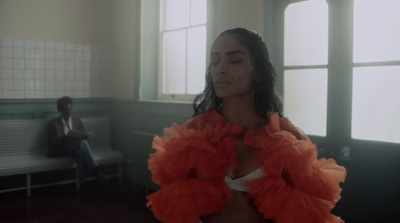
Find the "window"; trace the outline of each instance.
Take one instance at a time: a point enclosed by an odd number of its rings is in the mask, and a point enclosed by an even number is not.
[[[328,73],[327,69],[328,55],[328,8],[325,1],[314,0],[297,3],[289,5],[285,11],[284,24],[284,114],[302,128],[307,134],[326,136],[327,102],[327,81]]]
[[[352,137],[358,139],[363,139],[392,142],[400,143],[400,120],[398,115],[400,110],[399,88],[400,84],[400,25],[400,15],[398,11],[400,4],[398,0],[365,0],[361,1],[355,1],[354,10],[354,33],[353,84]]]
[[[206,36],[207,14],[207,0],[162,0],[160,7],[160,55],[159,84],[158,99],[188,99],[192,96],[202,91],[204,87],[206,66]]]
[[[332,140],[341,138],[348,143],[354,139],[378,141],[393,143],[400,143],[400,137],[398,112],[400,108],[399,87],[400,75],[400,15],[397,11],[400,6],[400,2],[396,0],[355,0],[340,3],[336,1],[314,0],[299,1],[295,0],[291,4],[282,6],[283,18],[282,26],[283,48],[282,66],[283,74],[284,114],[308,134],[316,136],[327,136]]]

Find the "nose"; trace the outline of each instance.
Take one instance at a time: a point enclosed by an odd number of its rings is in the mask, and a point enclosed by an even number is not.
[[[216,74],[225,74],[227,70],[226,63],[227,62],[221,61],[220,61],[215,68],[215,70],[214,70]]]

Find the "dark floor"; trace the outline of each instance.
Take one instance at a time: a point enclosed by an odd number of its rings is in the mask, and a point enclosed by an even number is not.
[[[26,197],[25,191],[12,192],[0,194],[0,223],[45,223],[82,222],[89,223],[93,222],[98,223],[123,223],[127,222],[132,223],[151,223],[158,222],[146,206],[146,198],[145,200],[146,191],[144,187],[136,186],[134,189],[130,183],[122,183],[119,188],[117,180],[109,180],[109,181],[99,184],[94,181],[88,182],[88,191],[85,196],[79,196],[74,184],[33,189],[31,198]]]

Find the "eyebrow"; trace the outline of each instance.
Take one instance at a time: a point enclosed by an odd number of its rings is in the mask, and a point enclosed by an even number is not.
[[[228,56],[235,54],[240,54],[244,55],[246,54],[242,51],[238,50],[232,50],[234,51],[229,51],[224,54]],[[213,52],[209,55],[212,56],[218,56],[221,54],[218,52]]]

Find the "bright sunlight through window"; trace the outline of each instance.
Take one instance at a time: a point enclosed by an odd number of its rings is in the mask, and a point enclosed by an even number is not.
[[[284,76],[284,114],[293,121],[296,125],[301,126],[307,134],[325,136],[326,134],[327,110],[327,68],[317,69],[313,66],[327,65],[328,57],[328,9],[326,1],[318,0],[311,0],[298,3],[290,4],[285,11],[284,40],[284,63],[285,67]]]
[[[355,1],[354,14],[354,62],[359,64],[353,70],[353,90],[352,135],[353,138],[371,140],[400,143],[400,120],[399,116],[400,106],[400,83],[400,14],[397,12],[400,7],[400,1],[396,0],[364,0],[360,1]]]
[[[205,81],[206,59],[206,11],[207,5],[205,0],[163,0],[161,6],[160,37],[161,35],[161,60],[160,93],[158,97],[170,99],[180,95],[191,95],[196,94],[203,90]]]

